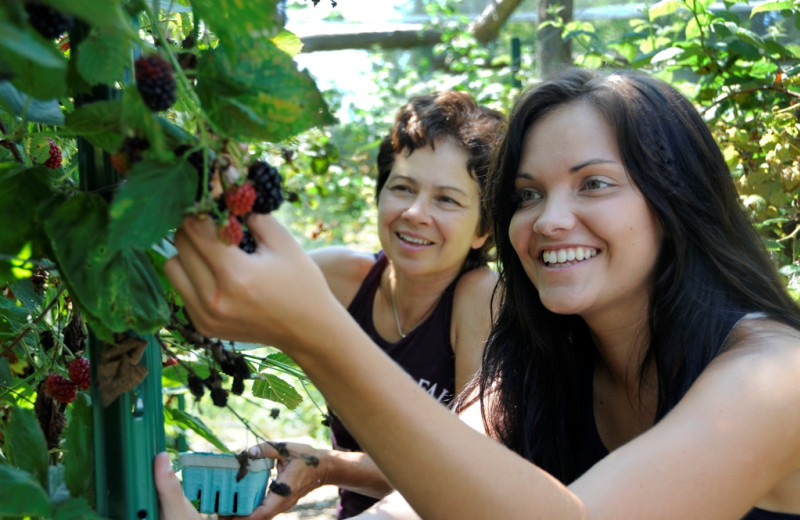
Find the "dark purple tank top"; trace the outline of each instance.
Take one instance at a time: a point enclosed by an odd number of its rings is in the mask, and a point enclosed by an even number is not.
[[[447,287],[432,314],[422,323],[395,344],[387,341],[376,332],[372,317],[375,296],[380,284],[381,276],[388,264],[388,260],[382,251],[376,255],[376,262],[364,279],[348,310],[355,320],[376,344],[406,371],[433,398],[445,405],[449,405],[454,395],[455,381],[455,358],[450,340],[452,309],[455,288],[458,278]],[[341,489],[339,493],[340,499],[338,518],[342,519],[357,515],[378,501],[374,498]],[[335,449],[350,451],[361,451],[360,447],[333,411],[329,409],[332,444]]]
[[[581,386],[583,408],[582,413],[582,419],[584,426],[579,459],[581,474],[610,453],[603,443],[596,426],[596,422],[594,418],[592,387],[593,368],[588,365],[584,367],[582,380],[585,382]],[[757,508],[753,508],[740,520],[800,520],[800,514],[775,512]],[[737,313],[732,316],[729,325],[730,331],[744,315],[744,313]]]

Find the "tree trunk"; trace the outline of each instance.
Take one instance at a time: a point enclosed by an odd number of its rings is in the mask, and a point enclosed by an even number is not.
[[[547,10],[559,6],[563,7],[556,16],[559,16],[565,24],[573,18],[573,0],[538,0],[538,24],[536,47],[537,51],[537,74],[542,79],[560,68],[572,63],[570,42],[562,40],[560,28],[549,25],[541,26],[543,22],[553,20],[554,16]]]
[[[347,32],[301,36],[300,38],[304,45],[301,52],[307,52],[353,49],[369,49],[377,47],[383,50],[394,49],[404,49],[416,47],[430,47],[441,42],[441,32],[417,24],[408,28],[392,30]],[[498,37],[499,31],[517,7],[521,4],[522,0],[490,0],[488,5],[481,14],[469,28],[470,33],[480,42],[485,43],[492,41]]]

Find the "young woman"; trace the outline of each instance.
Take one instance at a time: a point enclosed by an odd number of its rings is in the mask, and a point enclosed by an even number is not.
[[[202,331],[235,339],[257,339],[279,345],[294,357],[338,410],[368,453],[423,519],[655,519],[700,518],[706,520],[800,519],[800,311],[786,293],[760,241],[744,213],[723,158],[703,120],[683,96],[663,82],[631,72],[601,74],[572,69],[535,87],[517,101],[492,174],[491,202],[495,218],[503,298],[484,356],[480,379],[460,407],[464,419],[500,443],[484,437],[429,401],[349,322],[332,297],[312,288],[319,275],[285,231],[267,216],[255,223],[261,240],[258,258],[209,246],[215,237],[209,224],[188,220],[179,238],[179,254],[167,268]],[[253,278],[280,280],[290,277],[303,293],[286,297],[279,286],[249,291],[244,303],[239,294]],[[325,321],[324,335],[297,325],[304,315]]]

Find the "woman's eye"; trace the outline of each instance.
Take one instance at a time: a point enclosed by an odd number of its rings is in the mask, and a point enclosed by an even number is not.
[[[517,190],[514,194],[514,198],[518,205],[522,205],[538,201],[541,197],[540,193],[537,191],[529,188]]]
[[[440,202],[448,204],[453,204],[460,205],[458,201],[450,197],[446,196],[442,196],[438,198]]]
[[[596,190],[604,188],[610,186],[610,183],[601,179],[595,178],[589,178],[585,184],[585,188],[589,190]]]
[[[406,185],[395,185],[390,187],[390,190],[395,191],[402,192],[406,192],[410,191],[410,188]]]

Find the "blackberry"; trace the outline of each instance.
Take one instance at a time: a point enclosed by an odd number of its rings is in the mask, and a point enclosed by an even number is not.
[[[57,401],[67,404],[73,402],[77,395],[77,385],[73,382],[59,374],[50,374],[45,381],[45,392]]]
[[[62,163],[62,152],[56,144],[51,138],[48,138],[49,146],[49,156],[47,160],[43,163],[45,167],[52,169],[56,169],[60,167]]]
[[[112,165],[116,171],[122,174],[126,174],[132,166],[142,160],[142,152],[150,148],[150,143],[145,139],[137,137],[126,137],[123,141],[116,153],[111,155],[111,161]]]
[[[211,389],[211,397],[214,405],[220,407],[224,407],[227,405],[228,391],[221,387],[216,387]]]
[[[270,416],[272,419],[276,419],[279,417],[280,413],[280,409],[278,408],[272,408],[270,411]]]
[[[44,352],[50,351],[55,345],[55,340],[53,331],[50,329],[45,329],[40,332],[39,337],[39,342]]]
[[[282,482],[278,482],[274,480],[269,484],[269,491],[277,495],[285,497],[291,495],[291,489],[290,485]]]
[[[197,375],[192,373],[188,377],[187,381],[187,385],[191,394],[198,400],[202,398],[204,393],[205,387],[204,381]]]
[[[171,64],[157,53],[149,56],[143,56],[134,61],[136,84],[144,102],[152,111],[159,111],[166,110],[176,102],[176,85]]]
[[[29,17],[29,21],[35,30],[44,37],[48,39],[53,39],[70,30],[74,24],[74,19],[72,16],[59,12],[47,5],[33,1],[29,1],[25,3],[25,9]]]
[[[90,374],[90,363],[88,359],[81,357],[73,360],[68,367],[69,379],[75,383],[81,390],[85,390],[89,388],[91,383]]]
[[[233,382],[231,388],[231,393],[235,395],[242,395],[245,387],[244,385],[244,381],[238,377],[234,377]]]
[[[281,184],[283,179],[276,168],[263,161],[256,161],[249,166],[248,171],[248,178],[253,184],[256,190],[257,196],[252,208],[252,212],[262,214],[269,213],[277,209],[283,201],[283,195],[281,189]]]
[[[233,215],[229,215],[227,222],[222,226],[218,228],[218,236],[222,242],[228,245],[234,245],[238,246],[241,242],[243,238],[243,230],[241,224]]]
[[[176,156],[186,156],[187,161],[192,165],[198,174],[199,183],[194,201],[200,201],[203,194],[203,180],[206,179],[207,183],[207,192],[211,193],[213,186],[212,182],[213,172],[211,165],[213,161],[209,153],[209,166],[207,171],[207,175],[204,176],[204,158],[202,150],[197,150],[192,152],[187,155],[185,154],[192,148],[188,145],[184,144],[177,147],[174,151]]]
[[[239,244],[240,249],[244,251],[249,254],[256,252],[256,242],[254,237],[248,230],[244,230],[243,234],[243,238]]]
[[[257,197],[255,189],[251,183],[246,182],[241,185],[234,185],[228,188],[224,195],[225,202],[226,206],[232,215],[237,216],[243,216],[250,212]]]
[[[251,374],[250,366],[248,364],[243,355],[239,354],[234,358],[234,362],[235,368],[233,376],[243,379],[247,379],[250,378]]]

